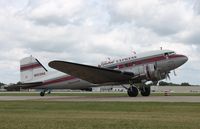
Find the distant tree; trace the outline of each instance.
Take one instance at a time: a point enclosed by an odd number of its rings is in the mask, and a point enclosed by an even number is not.
[[[168,83],[163,81],[160,81],[159,84],[159,86],[168,86]]]
[[[160,81],[159,84],[161,86],[187,86],[191,84],[188,83],[181,83],[181,85],[179,84],[174,83],[170,82]]]
[[[0,82],[0,87],[6,84]]]
[[[189,83],[185,82],[184,82],[180,84],[178,84],[170,82],[160,81],[159,84],[161,86],[191,86]]]
[[[180,84],[182,85],[180,86],[192,86],[188,83],[186,82],[184,82]]]
[[[15,84],[19,85],[23,83],[22,82],[18,82]]]
[[[168,82],[168,86],[181,86],[178,84],[174,83],[170,82],[169,84]]]

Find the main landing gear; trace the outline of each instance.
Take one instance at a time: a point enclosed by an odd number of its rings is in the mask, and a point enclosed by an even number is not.
[[[150,86],[142,86],[138,89],[136,86],[132,85],[127,89],[127,93],[130,97],[134,97],[138,96],[139,90],[140,90],[141,95],[144,96],[149,96],[151,91],[151,90]]]
[[[51,90],[47,90],[47,89],[44,90],[40,92],[40,96],[42,96],[42,97],[45,96],[45,92],[47,92],[47,94],[50,94],[51,93]],[[47,92],[48,91],[48,92]]]
[[[140,92],[142,96],[149,96],[150,94],[151,90],[150,86],[145,86],[147,87],[144,86],[140,88]]]
[[[138,88],[134,86],[132,86],[128,88],[127,92],[130,97],[136,97],[138,94]]]

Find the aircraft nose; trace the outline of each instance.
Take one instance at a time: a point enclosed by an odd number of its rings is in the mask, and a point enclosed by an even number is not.
[[[176,68],[182,65],[188,61],[188,57],[184,55],[179,55],[179,56],[176,61],[175,64],[175,66]]]
[[[188,57],[184,55],[183,56],[182,60],[183,64],[187,62],[188,61]]]

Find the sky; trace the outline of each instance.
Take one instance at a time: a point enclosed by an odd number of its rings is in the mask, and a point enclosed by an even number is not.
[[[160,48],[173,50],[177,53],[187,55],[189,59],[188,62],[176,70],[177,77],[171,74],[171,81],[176,83],[187,82],[191,84],[200,84],[200,50],[200,0],[112,0],[0,0],[0,82],[7,83],[14,83],[19,81],[19,60],[23,58],[31,55],[37,58],[48,70],[52,71],[54,70],[48,67],[48,62],[55,60],[61,60],[70,61],[92,65],[97,65],[108,58],[119,58],[133,55],[132,51],[136,51],[137,53],[160,49]]]

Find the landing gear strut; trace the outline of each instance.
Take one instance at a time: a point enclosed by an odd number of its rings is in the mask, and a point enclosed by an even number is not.
[[[41,97],[45,96],[45,93],[46,91],[48,95],[49,94],[51,93],[51,90],[44,90],[40,92],[40,96],[43,96]],[[49,92],[47,92],[47,91],[48,91]]]
[[[138,94],[138,88],[134,86],[130,86],[127,91],[128,95],[131,97],[136,97]]]

